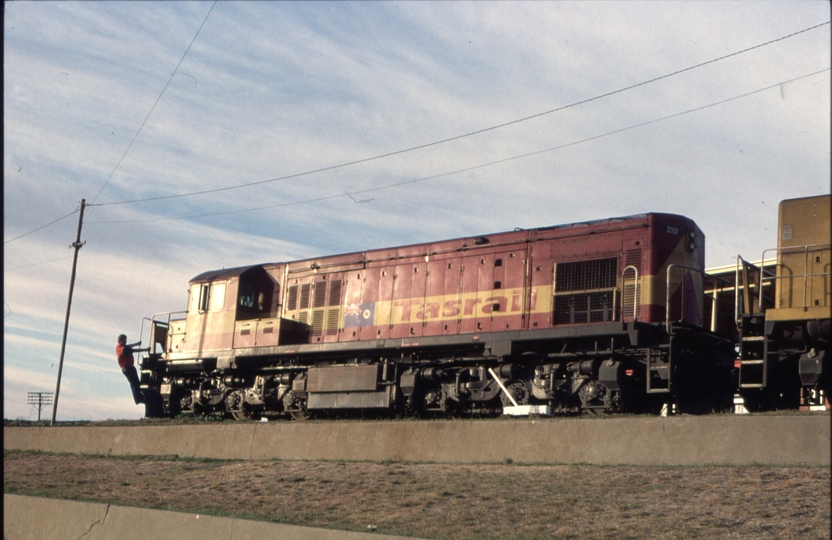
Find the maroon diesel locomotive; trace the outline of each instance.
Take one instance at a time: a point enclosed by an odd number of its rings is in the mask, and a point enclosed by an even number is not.
[[[262,264],[207,272],[191,279],[186,312],[155,314],[141,330],[150,333],[151,351],[141,361],[147,416],[173,416],[182,412],[252,418],[289,414],[296,418],[351,411],[433,415],[611,412],[705,412],[730,408],[732,401],[733,343],[703,328],[704,235],[692,220],[678,215],[653,213],[287,262]]]

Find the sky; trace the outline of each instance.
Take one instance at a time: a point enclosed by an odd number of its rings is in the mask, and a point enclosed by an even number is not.
[[[204,271],[650,212],[678,213],[692,218],[705,233],[707,266],[733,265],[737,254],[754,261],[776,244],[777,205],[782,200],[830,192],[830,4],[822,1],[530,2],[4,2],[4,419],[37,419],[26,393],[55,391],[81,199],[85,209],[56,420],[134,419],[142,416],[116,363],[114,349],[118,333],[137,341],[144,317],[185,309],[189,279]]]

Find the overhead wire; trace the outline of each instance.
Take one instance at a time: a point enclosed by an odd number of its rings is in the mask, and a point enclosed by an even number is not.
[[[560,107],[508,122],[449,138],[389,153],[285,176],[249,183],[188,193],[105,203],[87,204],[87,206],[103,206],[145,202],[199,195],[248,187],[305,176],[380,159],[437,145],[497,129],[550,114],[616,94],[664,79],[759,48],[784,40],[829,24],[830,20],[808,28],[732,53],[623,88]],[[171,76],[156,101],[119,162],[124,158],[184,59],[217,2],[215,1]],[[144,220],[101,221],[89,223],[120,223],[177,219],[186,219],[272,208],[284,205],[274,205],[264,207],[190,216]],[[45,228],[75,213],[75,211],[33,230],[4,242],[6,244]],[[338,197],[342,194],[332,196],[285,204],[305,204]],[[423,178],[370,190],[387,189],[401,185],[431,179]],[[119,165],[117,164],[110,176],[93,200],[95,201],[109,182]],[[366,191],[356,191],[351,194],[358,194]],[[454,174],[460,171],[445,174]]]
[[[583,139],[557,146],[505,158],[465,168],[420,178],[412,179],[383,186],[348,192],[343,191],[337,194],[309,199],[258,207],[184,216],[141,219],[133,220],[89,221],[90,224],[104,224],[150,222],[190,219],[256,211],[260,210],[314,203],[349,196],[360,195],[394,188],[480,169],[561,149],[581,144],[648,125],[710,108],[746,97],[828,71],[832,68],[826,68],[821,70],[783,81],[749,92],[702,106],[659,118],[650,120]]]
[[[187,55],[214,8],[218,0],[215,0],[205,17],[200,26],[177,65],[171,74],[167,82],[148,113],[122,155],[115,166],[113,170],[92,201],[94,203],[111,180],[119,166],[130,150],[146,123],[158,104],[166,90],[177,73],[179,68]],[[86,206],[94,206],[92,203]]]
[[[46,261],[39,262],[16,267],[7,269],[4,268],[3,271],[4,273],[31,267],[46,264],[63,260],[69,259],[73,257],[72,255],[63,257]]]
[[[18,236],[9,240],[4,241],[4,245],[24,237],[39,231],[64,219],[74,214],[80,210],[80,207],[67,214],[48,223],[28,232]]]
[[[156,201],[209,194],[255,186],[307,176],[377,160],[431,147],[495,130],[551,114],[608,97],[668,78],[720,61],[790,38],[829,24],[830,20],[793,33],[685,68],[660,76],[615,90],[566,105],[528,116],[455,136],[395,151],[307,171],[264,180],[229,186],[193,192],[95,204],[88,206],[103,206],[129,204]]]
[[[111,180],[118,168],[129,151],[165,92],[173,78],[177,74],[178,70],[214,8],[218,0],[215,0],[202,22],[200,26],[176,67],[142,123],[126,149],[105,182],[99,190],[92,202],[96,201],[101,193]],[[4,241],[4,245],[38,231],[51,225],[67,217],[78,211],[78,208],[75,211],[38,228],[17,237]],[[95,205],[87,204],[87,207]]]

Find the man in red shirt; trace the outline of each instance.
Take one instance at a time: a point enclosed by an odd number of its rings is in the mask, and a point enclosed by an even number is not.
[[[134,401],[137,405],[145,402],[140,389],[140,382],[134,364],[133,353],[145,351],[150,349],[133,349],[133,347],[141,344],[141,342],[137,342],[133,344],[127,344],[127,336],[123,334],[118,337],[118,344],[115,348],[119,366],[130,384],[133,395]]]

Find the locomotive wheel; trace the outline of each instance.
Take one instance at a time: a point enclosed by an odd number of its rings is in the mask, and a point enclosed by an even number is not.
[[[283,398],[284,409],[289,412],[293,419],[299,421],[304,421],[310,419],[311,415],[306,408],[306,400],[299,397],[291,390],[285,394]]]
[[[595,417],[602,416],[606,410],[595,407],[588,407],[590,408],[586,408],[582,409],[582,412],[586,415]]]
[[[227,416],[236,420],[244,420],[252,418],[252,413],[245,404],[242,392],[238,390],[233,391],[228,393],[225,399],[226,413]]]
[[[232,411],[228,414],[235,420],[246,420],[254,418],[252,412],[246,409],[236,411]]]
[[[293,419],[297,421],[305,421],[311,419],[311,414],[304,407],[302,410],[296,411],[290,411],[290,414]]]
[[[527,385],[521,380],[513,380],[504,384],[505,388],[511,395],[518,405],[524,405],[529,403],[529,393],[527,389]],[[505,392],[500,392],[500,399],[503,407],[514,406]]]

